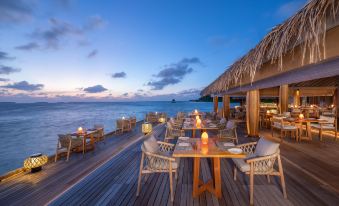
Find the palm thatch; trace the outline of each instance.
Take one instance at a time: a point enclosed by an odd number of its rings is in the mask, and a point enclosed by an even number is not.
[[[236,85],[240,86],[244,77],[249,77],[252,83],[257,71],[261,68],[263,64],[270,61],[273,64],[278,64],[278,69],[283,70],[283,56],[289,52],[293,52],[296,46],[300,46],[302,53],[301,64],[304,65],[306,59],[309,61],[306,63],[315,63],[326,58],[325,45],[325,40],[326,32],[329,28],[328,24],[337,20],[339,4],[339,0],[313,0],[306,4],[301,10],[281,24],[272,29],[257,45],[241,58],[232,65],[221,75],[201,92],[201,95],[218,94],[226,91],[230,88]]]

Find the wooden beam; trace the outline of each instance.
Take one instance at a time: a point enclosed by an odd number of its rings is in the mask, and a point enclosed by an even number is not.
[[[214,112],[217,113],[218,113],[218,96],[214,96],[213,98],[214,108]]]
[[[297,89],[293,91],[293,105],[296,106],[300,106],[300,91],[301,90]]]
[[[281,85],[279,89],[279,103],[280,113],[287,112],[288,110],[288,105],[289,93],[289,89],[288,85]]]
[[[246,101],[246,119],[248,136],[251,137],[258,137],[259,135],[259,113],[260,99],[259,90],[252,90],[247,92]]]
[[[230,112],[230,96],[228,95],[224,95],[223,98],[223,117],[227,119],[229,118]]]
[[[253,82],[252,84],[248,84],[232,88],[220,94],[231,94],[253,90],[268,88],[274,87],[286,84],[298,83],[299,82],[312,80],[322,78],[337,76],[339,75],[339,57],[335,57],[321,62],[316,64],[312,64],[301,67],[296,70],[292,70],[275,76]]]

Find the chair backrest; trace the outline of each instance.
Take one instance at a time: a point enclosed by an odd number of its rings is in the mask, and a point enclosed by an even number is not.
[[[117,129],[122,129],[123,127],[124,121],[122,119],[118,119],[117,121],[116,119],[116,125]]]
[[[64,134],[58,134],[58,139],[59,143],[62,148],[67,148],[69,145],[71,141],[71,135],[67,134],[66,135]]]
[[[278,127],[278,128],[282,126],[283,124],[283,118],[279,117],[273,117],[271,121],[272,126]]]
[[[234,121],[230,120],[231,121],[227,121],[226,128],[228,129],[232,129],[236,127],[236,123]]]
[[[336,119],[335,117],[331,117],[322,115],[320,115],[320,119],[325,120],[329,123],[327,124],[331,124],[331,126],[335,125]]]
[[[284,112],[283,111],[282,116],[290,118],[288,117],[291,117],[291,113],[289,112]]]

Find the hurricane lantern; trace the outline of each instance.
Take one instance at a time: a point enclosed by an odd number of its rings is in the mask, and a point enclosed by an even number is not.
[[[304,115],[303,114],[299,114],[299,119],[304,119]]]
[[[142,133],[146,134],[144,135],[151,133],[152,131],[152,124],[147,122],[144,122],[142,125]]]
[[[161,123],[164,123],[165,122],[165,118],[164,117],[160,117],[158,121]]]
[[[201,136],[201,140],[202,144],[208,144],[208,133],[207,132],[203,132]]]
[[[79,127],[77,130],[78,135],[79,134],[82,134],[84,131],[82,127]]]
[[[43,165],[45,165],[48,161],[48,157],[45,155],[40,154],[42,153],[37,153],[32,155],[24,161],[24,168],[27,169],[31,169],[31,173],[33,173],[37,172],[41,170]]]

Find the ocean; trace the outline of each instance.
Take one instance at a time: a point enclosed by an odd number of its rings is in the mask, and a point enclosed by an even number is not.
[[[30,155],[36,153],[41,153],[50,155],[55,153],[57,142],[57,135],[61,134],[74,132],[79,127],[92,128],[94,124],[103,124],[105,128],[105,132],[109,132],[115,130],[115,120],[123,116],[127,117],[133,115],[137,117],[137,121],[143,120],[147,112],[166,112],[169,116],[173,116],[179,111],[189,112],[195,109],[207,112],[212,111],[213,107],[213,103],[209,102],[189,102],[181,101],[174,103],[164,101],[160,102],[153,101],[151,102],[115,102],[75,103],[0,103],[0,175],[17,168],[22,167],[24,159]],[[230,105],[234,107],[236,104]]]

